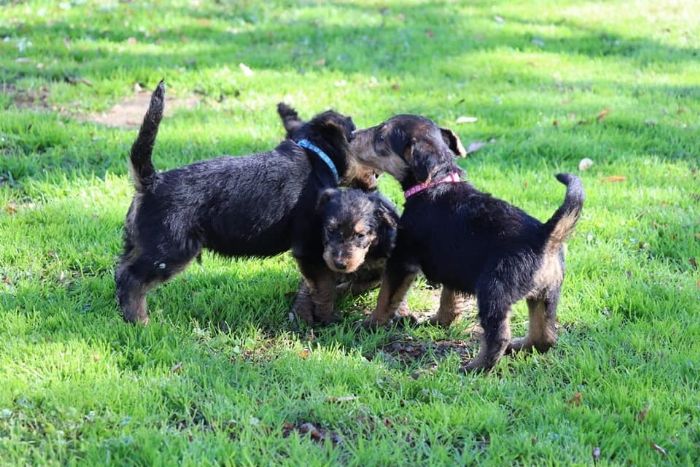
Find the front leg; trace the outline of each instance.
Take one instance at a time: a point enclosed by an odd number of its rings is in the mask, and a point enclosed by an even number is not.
[[[297,259],[302,274],[304,278],[304,285],[308,291],[312,307],[311,313],[313,317],[314,322],[324,325],[330,324],[338,320],[334,313],[334,306],[336,294],[336,279],[335,274],[326,267],[324,263],[302,259]]]
[[[405,307],[405,297],[418,272],[418,268],[410,268],[403,264],[396,264],[390,260],[387,266],[382,282],[379,294],[376,308],[364,324],[370,326],[385,325]]]

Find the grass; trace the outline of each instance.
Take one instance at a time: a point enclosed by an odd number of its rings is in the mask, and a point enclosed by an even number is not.
[[[70,0],[64,2],[0,0],[0,201],[0,464],[295,464],[393,465],[398,464],[592,464],[596,447],[603,464],[697,464],[700,460],[700,192],[698,188],[700,87],[698,2],[494,2],[354,1],[330,2],[176,1],[133,2]],[[420,113],[456,130],[464,142],[494,140],[462,164],[475,184],[545,220],[564,197],[553,173],[576,170],[581,157],[594,159],[593,168],[581,174],[589,198],[568,252],[568,272],[560,308],[560,345],[548,354],[504,359],[490,375],[459,375],[460,352],[439,353],[431,342],[466,340],[468,356],[476,346],[468,331],[473,315],[448,332],[426,326],[411,330],[356,331],[355,323],[376,300],[376,293],[342,304],[347,319],[326,329],[296,331],[286,315],[299,276],[289,255],[263,260],[224,260],[210,255],[149,296],[153,322],[147,328],[124,325],[114,303],[113,267],[120,248],[122,222],[132,194],[124,161],[136,131],[101,126],[84,119],[132,95],[135,82],[151,89],[164,76],[170,97],[199,97],[199,104],[164,119],[154,158],[161,170],[223,153],[242,154],[273,148],[283,133],[273,106],[284,98],[307,115],[332,106],[353,116],[358,126],[370,126],[396,113]],[[413,289],[409,303],[416,311],[434,309],[433,292],[424,284]],[[515,307],[514,331],[521,334],[527,325],[524,306]],[[401,194],[393,180],[382,179],[381,189],[399,203]],[[476,124],[455,124],[461,115],[478,117]],[[302,435],[304,422],[313,424],[317,432]],[[249,65],[255,75],[246,77],[238,63]]]

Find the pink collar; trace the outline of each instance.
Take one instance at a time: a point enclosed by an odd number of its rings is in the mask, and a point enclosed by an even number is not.
[[[446,183],[457,183],[461,182],[461,180],[458,172],[454,172],[439,180],[427,182],[422,183],[415,185],[404,192],[405,200],[412,196],[428,188],[439,184]]]

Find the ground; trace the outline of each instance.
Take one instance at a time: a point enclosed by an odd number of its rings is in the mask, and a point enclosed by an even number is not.
[[[700,460],[700,193],[698,179],[700,138],[700,3],[679,1],[573,2],[281,1],[0,1],[0,464],[304,464],[392,465],[399,464],[697,464]],[[519,206],[546,220],[563,200],[564,189],[553,177],[559,170],[580,174],[588,196],[582,219],[568,245],[567,276],[559,310],[560,342],[549,354],[503,359],[490,375],[465,375],[457,370],[474,352],[473,313],[448,332],[428,326],[367,332],[355,326],[376,299],[376,292],[341,304],[345,320],[326,329],[300,329],[288,319],[288,307],[300,276],[288,254],[265,260],[226,260],[210,255],[149,296],[153,319],[148,327],[124,325],[115,306],[113,272],[120,249],[122,223],[133,192],[125,162],[135,132],[130,109],[164,77],[172,114],[164,119],[153,159],[162,170],[221,154],[241,155],[274,147],[283,134],[274,105],[284,99],[306,115],[332,107],[353,116],[358,126],[371,126],[396,113],[421,113],[458,132],[465,144],[489,143],[461,162],[473,184]],[[410,304],[417,312],[435,310],[434,291],[423,282],[411,293]],[[521,303],[512,315],[515,334],[524,333],[527,316]],[[402,201],[397,185],[384,175],[380,188],[397,202]],[[577,168],[582,158],[594,161],[585,172]]]

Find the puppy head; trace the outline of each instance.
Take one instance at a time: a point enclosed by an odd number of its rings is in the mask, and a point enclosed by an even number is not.
[[[353,137],[353,133],[356,129],[355,125],[351,117],[346,116],[332,110],[328,110],[317,115],[307,122],[302,123],[301,126],[293,131],[294,140],[298,140],[306,138],[317,144],[325,144],[332,147],[339,146],[346,148]]]
[[[340,185],[369,191],[376,190],[378,174],[376,170],[360,163],[352,154],[348,154],[347,166],[345,174],[340,182]],[[287,138],[297,141],[303,138],[301,130],[306,123],[299,116],[296,110],[290,106],[284,103],[278,103],[277,110],[279,115],[285,129]],[[348,122],[342,122],[340,126],[352,127],[354,132],[354,124],[350,118]],[[348,141],[352,138],[351,134],[346,136]]]
[[[439,127],[429,119],[413,115],[398,115],[377,126],[355,132],[351,148],[361,162],[382,171],[388,172],[403,184],[408,185],[416,183],[429,182],[433,179],[460,170],[453,160],[455,156],[464,156],[466,152],[458,136],[449,129]]]
[[[387,255],[393,245],[398,217],[393,207],[378,194],[367,194],[360,190],[349,189],[345,190],[329,189],[322,192],[319,198],[317,209],[322,220],[323,258],[329,269],[342,273],[350,273],[355,271],[362,265],[369,250],[374,246],[387,247]]]

